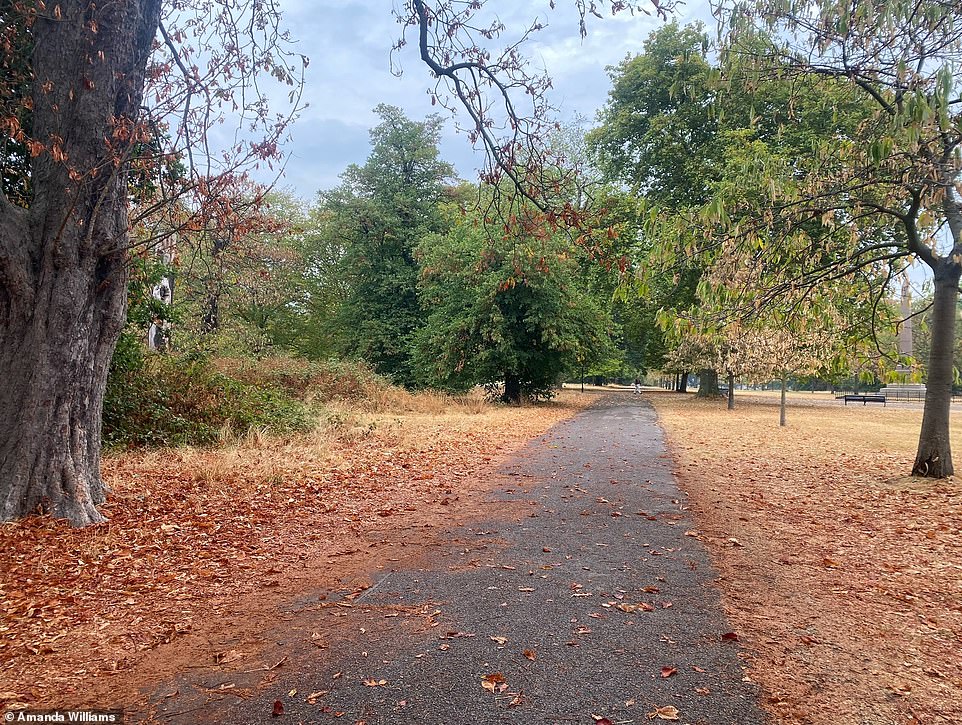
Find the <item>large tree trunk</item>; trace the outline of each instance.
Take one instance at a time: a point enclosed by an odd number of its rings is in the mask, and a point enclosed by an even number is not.
[[[949,426],[953,373],[953,348],[955,337],[955,320],[960,276],[958,265],[949,263],[935,270],[935,285],[931,329],[931,344],[928,367],[923,417],[916,459],[911,473],[916,476],[941,478],[953,475],[953,468],[949,435]]]
[[[29,210],[16,208],[0,198],[0,381],[0,517],[8,521],[40,510],[82,525],[102,520],[95,506],[105,498],[99,469],[102,404],[109,360],[123,324],[126,299],[128,230],[124,152],[134,136],[128,122],[136,117],[140,107],[146,61],[159,22],[160,0],[131,0],[94,6],[86,1],[61,0],[59,20],[39,18],[34,26],[33,138],[48,145],[33,160],[31,173],[32,197]]]
[[[709,369],[703,369],[699,371],[699,378],[700,382],[697,397],[703,398],[706,397],[716,397],[720,395],[718,383],[718,375],[717,371]]]
[[[520,377],[516,374],[510,372],[505,374],[504,385],[504,391],[501,399],[506,403],[514,405],[521,405],[522,399]]]
[[[728,410],[733,410],[735,407],[734,391],[735,387],[735,377],[734,373],[728,372],[727,406]]]

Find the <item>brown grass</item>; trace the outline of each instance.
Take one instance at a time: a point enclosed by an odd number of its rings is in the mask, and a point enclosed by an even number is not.
[[[849,406],[805,395],[791,399],[787,428],[779,428],[776,401],[762,397],[739,401],[736,411],[726,411],[724,401],[703,402],[682,395],[651,395],[668,436],[680,483],[689,494],[702,539],[708,544],[720,572],[726,612],[751,654],[751,677],[763,687],[767,707],[778,723],[814,725],[880,725],[958,722],[962,707],[962,484],[957,480],[925,481],[908,478],[922,414],[918,409]],[[955,433],[952,447],[962,453],[962,437]]]
[[[241,441],[216,450],[190,449],[138,452],[106,456],[103,469],[113,493],[103,509],[110,522],[78,531],[48,518],[34,518],[0,527],[0,705],[19,703],[37,707],[132,705],[140,690],[191,667],[211,664],[216,642],[267,629],[276,618],[278,603],[315,588],[356,580],[389,550],[389,540],[410,536],[421,546],[431,530],[454,522],[501,463],[527,441],[590,403],[590,397],[564,392],[555,403],[525,408],[490,406],[476,398],[397,394],[358,408],[337,407],[308,435],[278,439],[254,430]]]

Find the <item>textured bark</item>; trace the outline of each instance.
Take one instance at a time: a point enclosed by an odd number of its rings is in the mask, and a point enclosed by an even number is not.
[[[732,410],[735,408],[734,392],[735,384],[735,377],[733,373],[728,373],[727,409]]]
[[[718,375],[717,371],[708,369],[703,369],[699,371],[700,386],[696,397],[716,397],[720,395],[718,383]]]
[[[931,329],[932,333],[923,417],[917,453],[912,472],[914,476],[941,478],[953,475],[953,468],[949,435],[949,425],[953,376],[953,348],[955,336],[955,322],[960,274],[958,264],[945,264],[936,269]]]
[[[519,376],[513,373],[506,373],[504,383],[504,391],[501,399],[506,403],[516,405],[522,403],[521,385]]]
[[[108,365],[125,317],[128,231],[125,176],[122,160],[126,137],[116,135],[118,121],[135,118],[139,111],[148,52],[159,22],[160,0],[133,0],[95,5],[74,1],[59,2],[60,20],[39,18],[34,27],[33,137],[49,147],[32,160],[33,196],[26,211],[0,201],[0,381],[0,505],[0,516],[6,521],[36,512],[48,512],[80,526],[103,519],[95,507],[106,493],[100,477],[101,414]]]

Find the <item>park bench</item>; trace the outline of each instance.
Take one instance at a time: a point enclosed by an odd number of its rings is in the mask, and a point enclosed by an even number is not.
[[[861,402],[865,405],[870,402],[873,403],[881,403],[884,407],[886,403],[886,398],[884,395],[872,394],[851,394],[843,396],[845,406],[849,402]]]

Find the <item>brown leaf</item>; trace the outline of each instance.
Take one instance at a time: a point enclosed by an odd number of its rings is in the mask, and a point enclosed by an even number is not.
[[[500,672],[493,672],[482,677],[481,682],[482,688],[492,693],[499,692],[503,692],[507,686],[505,676]]]
[[[662,720],[675,721],[679,720],[679,710],[673,706],[665,706],[657,708],[652,712],[647,713],[648,719],[653,719],[657,718]]]
[[[665,666],[661,668],[661,678],[668,678],[678,673],[678,671],[675,667]]]
[[[537,653],[529,649],[525,649],[522,653],[525,658],[531,661],[535,661],[537,657]]]
[[[722,641],[739,641],[738,635],[734,632],[728,632],[721,635]]]
[[[214,659],[216,664],[227,664],[243,658],[244,653],[243,653],[233,649],[227,651],[214,654]]]
[[[283,703],[278,699],[274,701],[272,711],[272,717],[277,717],[281,716],[285,714],[285,709]]]

